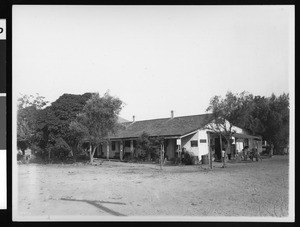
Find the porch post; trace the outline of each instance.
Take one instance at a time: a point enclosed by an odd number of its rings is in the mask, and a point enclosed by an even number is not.
[[[130,144],[131,158],[133,158],[133,150],[134,152],[133,143],[133,139],[132,141],[131,139]]]
[[[161,144],[160,158],[160,168],[162,171],[163,161],[163,156],[164,146],[165,145]]]
[[[212,151],[210,142],[211,140],[211,136],[210,132],[207,132],[208,142],[209,156],[209,164],[211,170],[212,168]]]
[[[123,142],[121,139],[120,144],[120,159],[122,162],[123,158]]]
[[[225,153],[224,159],[222,156],[222,152],[223,148],[222,145],[223,147],[222,142],[222,138],[220,134],[220,141],[221,155],[221,161],[223,159],[223,165],[225,168],[225,161],[226,157],[225,159],[226,155],[226,150]]]
[[[109,142],[107,142],[107,158],[109,161],[109,156],[110,146]]]

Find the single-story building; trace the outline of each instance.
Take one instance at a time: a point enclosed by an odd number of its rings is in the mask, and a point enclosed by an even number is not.
[[[98,147],[95,153],[94,157],[111,158],[119,158],[122,160],[125,154],[134,154],[136,147],[136,141],[140,135],[144,132],[151,136],[159,136],[164,138],[164,147],[165,155],[168,160],[172,160],[179,154],[177,153],[183,146],[186,150],[191,152],[201,160],[202,156],[208,154],[211,149],[215,154],[216,158],[220,158],[221,152],[221,140],[223,146],[225,143],[225,139],[220,140],[219,135],[210,130],[206,129],[207,124],[211,123],[213,119],[212,114],[206,114],[187,116],[174,117],[174,113],[172,110],[170,118],[164,118],[136,121],[133,115],[133,121],[123,121],[124,128],[109,136],[110,143],[105,143]],[[244,130],[237,127],[233,127],[236,132],[233,136],[233,150],[241,151],[245,145],[251,148],[256,146],[261,153],[262,145],[261,138],[256,136],[251,136]]]

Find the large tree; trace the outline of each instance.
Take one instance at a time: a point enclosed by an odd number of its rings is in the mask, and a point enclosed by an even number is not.
[[[57,144],[63,144],[63,147],[67,147],[68,145],[74,159],[76,161],[76,157],[79,152],[78,147],[77,133],[70,129],[70,123],[75,120],[78,113],[82,112],[83,108],[88,100],[92,97],[92,93],[86,93],[82,95],[68,94],[64,94],[58,98],[55,102],[51,103],[51,107],[50,108],[57,120],[58,126],[54,133],[57,139]]]
[[[18,98],[17,121],[17,146],[22,152],[24,156],[24,154],[26,149],[32,146],[33,142],[35,138],[37,127],[37,116],[44,106],[47,105],[48,101],[45,101],[45,97],[41,96],[37,93],[34,97],[34,95],[22,95]]]
[[[220,96],[214,96],[210,101],[209,108],[208,106],[207,111],[212,113],[213,117],[213,121],[208,124],[206,128],[220,135],[220,137],[225,139],[227,143],[226,149],[226,153],[229,153],[231,146],[231,139],[234,133],[236,133],[234,126],[243,125],[248,116],[252,96],[245,92],[239,94],[235,94],[230,91],[226,93],[225,99]],[[225,162],[222,164],[225,165]]]
[[[89,142],[90,146],[89,152],[90,158],[90,162],[93,163],[93,157],[96,150],[99,145],[104,142],[109,142],[107,138],[109,133],[113,133],[121,127],[118,121],[118,115],[122,108],[123,102],[119,98],[111,96],[107,91],[102,98],[99,93],[93,94],[91,98],[87,101],[81,113],[77,115],[76,120],[70,123],[70,129],[77,133],[78,141],[83,140]]]
[[[258,134],[262,136],[268,143],[274,146],[275,152],[281,152],[279,151],[288,145],[289,135],[289,94],[282,93],[284,94],[277,96],[273,94],[269,98],[258,96],[253,97],[252,102],[252,106],[248,119],[245,123],[245,128],[250,130],[254,134]]]
[[[36,152],[38,156],[44,159],[60,159],[64,160],[68,155],[71,152],[76,156],[77,141],[74,139],[74,135],[69,129],[70,122],[75,119],[77,114],[81,112],[87,100],[91,97],[92,93],[86,93],[82,95],[64,94],[45,108],[40,108],[46,105],[42,98],[38,96],[36,100],[29,102],[30,96],[25,96],[21,101],[19,106],[30,105],[21,113],[30,111],[27,115],[33,120],[28,122],[34,122],[34,127],[20,127],[20,131],[19,135],[24,135],[23,131],[28,132],[27,135],[31,135],[30,140],[31,141],[30,148]],[[28,121],[24,122],[20,120],[19,125],[27,123]],[[19,144],[22,145],[24,140],[19,139]],[[19,114],[19,118],[24,119],[22,115]],[[26,129],[29,128],[30,131]]]

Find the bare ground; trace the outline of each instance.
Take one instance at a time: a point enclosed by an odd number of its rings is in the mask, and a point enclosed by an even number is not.
[[[227,163],[227,168],[221,169],[221,163],[214,163],[214,170],[209,170],[207,165],[181,166],[165,166],[161,172],[159,165],[149,164],[137,164],[106,161],[101,166],[80,165],[62,165],[58,164],[44,165],[32,164],[18,165],[18,215],[23,216],[65,215],[114,216],[169,216],[242,216],[246,217],[255,216],[284,217],[288,215],[288,170],[289,160],[288,156],[274,156],[270,159],[265,159],[261,162]]]

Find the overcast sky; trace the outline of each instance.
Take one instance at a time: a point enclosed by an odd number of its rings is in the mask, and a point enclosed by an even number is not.
[[[102,96],[108,89],[111,95],[118,97],[126,103],[120,115],[130,121],[135,114],[137,120],[151,119],[170,116],[170,111],[174,110],[176,116],[192,115],[205,113],[211,97],[215,95],[225,95],[228,90],[237,93],[245,90],[257,95],[270,96],[273,92],[277,95],[290,91],[293,80],[294,7],[290,6],[26,6],[18,5],[13,7],[13,89],[14,99],[20,94],[39,94],[45,96],[48,101],[53,102],[64,93],[81,94],[88,92],[99,92]]]

